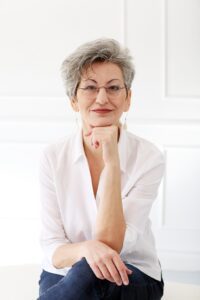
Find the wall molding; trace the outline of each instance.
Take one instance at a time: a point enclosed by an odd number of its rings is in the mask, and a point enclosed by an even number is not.
[[[162,33],[163,31],[162,38],[162,67],[163,71],[162,88],[162,100],[167,101],[174,101],[172,102],[187,100],[187,102],[195,101],[199,103],[200,97],[200,95],[183,95],[179,94],[175,95],[169,95],[167,90],[168,84],[167,76],[168,72],[167,64],[168,58],[167,46],[168,42],[168,29],[167,31],[169,19],[168,14],[168,4],[169,0],[162,0],[162,14],[161,12],[162,18]]]
[[[199,271],[200,259],[200,253],[198,252],[188,252],[178,251],[172,250],[174,251],[163,250],[157,249],[159,258],[161,262],[162,268],[166,270],[177,270],[182,271],[186,270],[193,271]]]

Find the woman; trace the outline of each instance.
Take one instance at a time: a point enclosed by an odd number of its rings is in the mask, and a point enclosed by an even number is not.
[[[40,289],[40,300],[83,299],[132,299],[143,300],[147,299],[156,300],[161,299],[163,292],[163,283],[159,261],[157,257],[149,217],[149,213],[153,202],[156,197],[159,185],[163,174],[164,164],[163,155],[153,144],[125,130],[120,121],[121,115],[129,110],[131,99],[131,85],[134,75],[134,69],[128,50],[121,47],[119,43],[112,39],[100,39],[82,45],[63,62],[62,71],[66,88],[73,110],[80,113],[82,125],[78,130],[67,138],[62,138],[57,142],[46,147],[41,158],[40,179],[41,184],[42,226],[41,243],[44,253],[43,270],[39,281]]]

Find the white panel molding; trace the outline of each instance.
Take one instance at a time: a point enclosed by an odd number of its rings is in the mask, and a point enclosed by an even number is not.
[[[60,1],[58,6],[53,2],[45,0],[41,3],[37,1],[33,1],[28,5],[26,1],[20,0],[17,4],[12,0],[2,1],[2,11],[0,11],[0,26],[2,35],[1,60],[1,70],[0,74],[1,82],[0,95],[20,96],[35,95],[53,95],[58,96],[62,95],[62,87],[60,77],[60,66],[65,56],[78,47],[81,43],[104,36],[112,37],[121,40],[123,37],[123,1],[119,0],[114,2],[105,0],[94,2],[90,0],[82,1],[77,0],[71,1]],[[84,21],[88,18],[89,22]],[[37,16],[37,22],[34,21]]]
[[[176,120],[192,122],[195,121],[199,122],[200,118],[200,102],[198,97],[191,95],[185,97],[185,95],[167,95],[166,87],[167,85],[167,27],[167,0],[148,2],[148,4],[143,0],[141,1],[137,0],[133,1],[129,0],[124,0],[124,44],[129,47],[133,56],[136,69],[136,75],[132,86],[133,94],[133,104],[135,107],[133,114],[134,118],[142,119],[142,118],[151,120],[155,119],[159,121],[166,120],[166,122],[171,120],[175,121]]]
[[[36,118],[45,117],[49,118],[50,117],[59,117],[63,116],[72,111],[70,104],[70,100],[66,97],[34,97],[30,96],[24,97],[8,97],[0,97],[0,119],[4,119],[12,117],[18,118],[20,119],[25,117],[30,118],[34,117]]]
[[[14,121],[41,122],[45,121],[48,122],[63,122],[67,120],[71,121],[75,119],[75,115],[72,109],[70,104],[70,100],[66,96],[60,97],[34,97],[30,96],[24,97],[6,97],[0,97],[0,122]],[[146,116],[136,112],[131,108],[128,115],[128,122],[132,123],[157,124],[165,124],[170,126],[175,125],[200,125],[200,118],[195,118],[189,117],[185,118],[177,116],[172,117],[159,115],[157,111],[153,112],[150,116]],[[173,106],[173,99],[165,97]],[[192,106],[192,98],[190,103]]]
[[[45,146],[45,143],[23,143],[13,142],[11,143],[1,143],[0,146],[0,179],[1,183],[0,196],[0,220],[14,219],[15,220],[36,220],[39,216],[39,171],[39,164],[41,153]]]
[[[35,220],[31,219],[27,220],[21,219],[16,220],[4,219],[0,219],[0,231],[2,243],[1,246],[1,250],[0,265],[10,265],[32,263],[39,263],[42,258],[42,253],[41,248],[39,243],[40,229],[40,221],[36,219]]]
[[[159,258],[160,258],[163,269],[176,270],[187,270],[194,271],[199,270],[200,264],[200,226],[193,227],[187,226],[171,226],[167,225],[165,221],[166,213],[166,202],[167,204],[166,187],[167,173],[165,172],[161,187],[160,186],[159,205],[155,208],[157,208],[157,215],[158,223],[154,225],[154,230]],[[166,159],[166,166],[167,164],[167,151],[170,149],[196,149],[200,151],[200,141],[197,135],[195,133],[194,137],[193,144],[190,145],[186,144],[182,144],[177,141],[177,143],[164,143],[163,147]]]
[[[126,14],[127,8],[127,1],[125,0],[121,0],[121,4],[122,20],[122,27],[121,25],[122,31],[122,38],[121,38],[123,45],[125,45],[126,47],[127,43],[127,37],[126,24],[127,12]]]
[[[174,251],[163,250],[159,250],[158,248],[158,255],[161,262],[162,268],[165,270],[176,270],[183,271],[187,270],[192,271],[199,271],[200,261],[200,252],[195,253],[195,252]]]
[[[162,231],[163,230],[167,229],[174,230],[180,230],[180,228],[172,227],[166,224],[166,207],[167,199],[166,192],[167,176],[168,178],[167,170],[165,170],[165,172],[163,180],[163,188],[162,203],[161,208],[162,206],[161,216],[162,214],[161,225],[160,223]],[[167,153],[169,149],[199,149],[199,154],[200,152],[200,141],[198,144],[188,145],[182,145],[176,144],[172,145],[168,144],[163,145],[164,149],[166,165],[167,165]],[[185,231],[190,230],[192,231],[197,230],[199,231],[199,237],[200,235],[200,222],[198,228],[193,228],[185,226],[184,228],[182,227],[181,226],[181,230]]]
[[[66,136],[77,128],[77,126],[74,119],[74,121],[56,122],[55,121],[43,122],[38,121],[36,122],[28,122],[24,121],[18,122],[0,122],[0,144],[13,143],[32,143],[36,144],[41,143],[50,143],[55,141],[62,137]]]
[[[9,142],[47,142],[66,135],[77,128],[76,117],[71,111],[62,116],[55,116],[50,112],[48,117],[48,109],[45,116],[35,116],[26,116],[26,112],[23,112],[23,116],[6,116],[0,119],[0,143]],[[192,120],[188,121],[181,120],[166,120],[142,118],[128,118],[128,130],[147,139],[151,140],[153,142],[162,144],[162,148],[172,147],[199,146],[200,144],[200,121],[196,121]],[[77,116],[78,122],[80,125],[80,116]],[[123,123],[123,116],[122,121]]]
[[[167,11],[168,13],[168,0],[162,0],[162,51],[162,70],[163,68],[162,77],[162,101],[166,101],[172,104],[176,102],[181,102],[180,104],[183,102],[187,103],[188,101],[191,105],[193,103],[198,104],[200,99],[200,95],[186,95],[182,94],[172,95],[168,95],[167,90],[168,83],[167,78],[168,69],[167,68],[168,63],[167,42],[167,38],[168,34],[167,27],[169,21]],[[199,103],[199,107],[200,109],[200,105]]]

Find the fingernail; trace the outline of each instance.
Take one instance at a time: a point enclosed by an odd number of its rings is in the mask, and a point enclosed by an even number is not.
[[[127,285],[130,283],[128,281],[124,281],[124,284]]]

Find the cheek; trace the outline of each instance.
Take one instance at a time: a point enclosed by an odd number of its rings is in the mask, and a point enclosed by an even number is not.
[[[124,111],[128,111],[130,107],[130,102],[127,101],[124,105]]]
[[[89,105],[85,105],[81,104],[83,105],[79,105],[79,109],[81,114],[85,115],[90,113],[90,110],[91,106]]]
[[[123,102],[119,102],[116,106],[117,109],[119,113],[120,112],[122,111],[123,113],[124,108],[125,110],[126,104],[123,100]]]
[[[122,106],[122,110],[126,110],[129,106],[129,101],[126,97],[126,99],[124,99]]]

